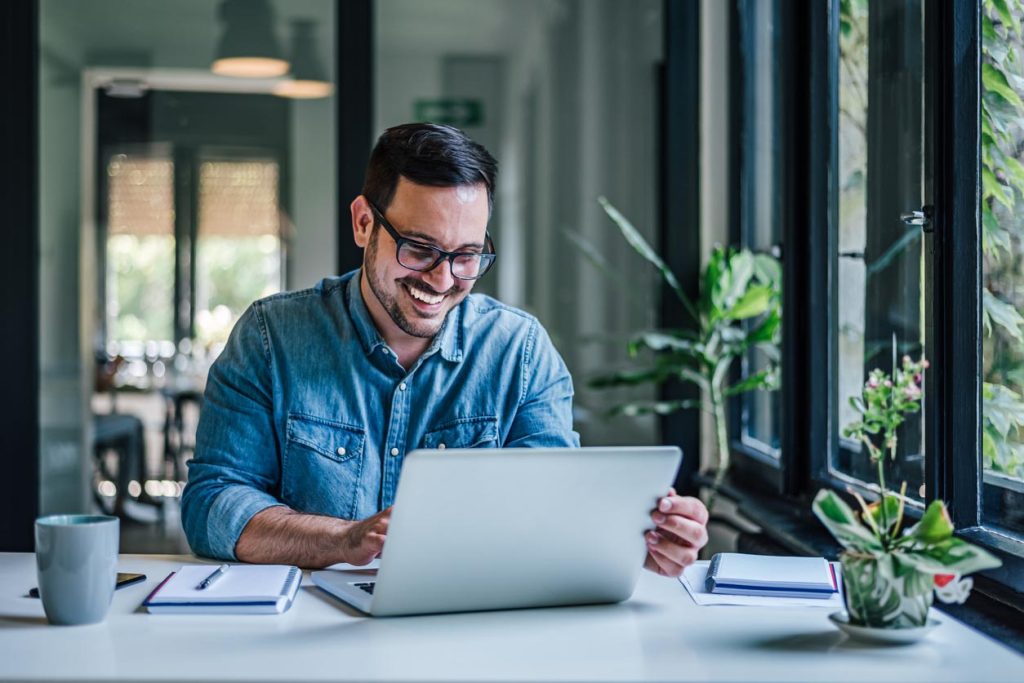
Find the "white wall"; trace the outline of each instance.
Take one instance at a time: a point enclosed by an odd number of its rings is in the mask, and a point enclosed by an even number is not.
[[[716,0],[703,0],[700,10],[701,14],[701,112],[701,186],[700,190],[702,266],[708,261],[712,245],[728,243],[730,202],[734,200],[729,193],[730,108],[729,89],[730,68],[729,41],[729,22],[730,4]],[[702,464],[704,468],[715,466],[716,451],[714,422],[710,415],[702,413],[701,446]]]

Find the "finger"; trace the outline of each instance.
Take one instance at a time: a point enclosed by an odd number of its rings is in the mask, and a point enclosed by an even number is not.
[[[649,546],[649,552],[648,556],[658,568],[658,573],[663,576],[678,577],[682,572],[684,567],[670,558],[660,553],[654,548]]]
[[[667,515],[657,512],[652,514],[652,519],[660,531],[667,531],[685,545],[689,545],[698,549],[706,545],[709,537],[705,526],[691,519],[678,515]]]
[[[658,559],[663,559],[682,568],[691,565],[697,560],[698,550],[690,547],[681,545],[663,537],[657,544],[648,544],[648,551]]]
[[[693,497],[668,496],[658,500],[657,512],[668,515],[673,514],[680,515],[694,520],[703,525],[707,523],[708,517],[708,511],[704,504],[698,499]]]
[[[648,553],[645,559],[644,568],[661,576],[665,576],[664,570],[657,562],[652,554]]]

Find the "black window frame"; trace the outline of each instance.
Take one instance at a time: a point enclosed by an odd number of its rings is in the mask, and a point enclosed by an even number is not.
[[[925,15],[927,78],[931,84],[927,104],[933,156],[934,233],[927,243],[930,270],[927,351],[932,363],[925,380],[926,500],[946,500],[960,536],[989,549],[1003,560],[1003,567],[974,576],[978,591],[1002,603],[1024,609],[1024,538],[982,521],[981,388],[982,376],[980,222],[980,2],[927,3]],[[802,104],[788,113],[780,147],[791,156],[785,175],[802,191],[785,193],[789,219],[783,225],[782,455],[776,462],[740,441],[738,419],[731,423],[733,467],[729,480],[733,495],[763,502],[766,494],[806,521],[798,535],[821,537],[821,528],[810,515],[810,500],[820,487],[845,489],[849,482],[832,474],[829,465],[838,447],[838,359],[834,343],[838,329],[838,187],[837,174],[839,1],[825,0],[797,8],[786,2],[779,7],[778,27],[790,34],[777,56],[788,102]],[[739,30],[745,0],[734,0],[731,32],[731,188],[740,205],[746,200],[743,188],[754,180],[743,163],[750,153],[743,148],[743,107],[748,93],[742,70],[750,39]],[[731,221],[730,240],[739,241],[741,205]]]

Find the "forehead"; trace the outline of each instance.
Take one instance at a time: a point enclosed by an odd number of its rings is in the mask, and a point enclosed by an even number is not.
[[[435,187],[417,184],[401,177],[393,198],[386,211],[389,222],[409,237],[428,241],[444,248],[453,249],[469,245],[483,245],[489,214],[487,192],[484,184],[450,187]]]

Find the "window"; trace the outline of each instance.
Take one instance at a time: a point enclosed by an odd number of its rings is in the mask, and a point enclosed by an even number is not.
[[[874,479],[873,468],[859,443],[841,437],[843,427],[858,418],[847,399],[858,394],[870,370],[877,367],[889,371],[902,355],[920,356],[925,348],[927,294],[924,232],[911,212],[922,210],[929,171],[926,162],[925,135],[924,4],[914,0],[868,4],[867,0],[844,0],[839,4],[838,115],[837,237],[838,319],[834,342],[839,376],[834,386],[838,417],[833,438],[839,443],[830,463],[830,472],[840,479],[860,484]],[[918,414],[907,421],[900,433],[897,466],[889,472],[894,481],[907,481],[910,502],[925,500],[924,421]]]
[[[174,326],[174,267],[175,241],[174,218],[174,161],[167,152],[123,151],[112,155],[106,165],[108,181],[108,219],[106,249],[106,324],[109,336],[126,346],[139,348],[135,355],[141,355],[141,346],[148,341],[172,341]]]
[[[221,349],[236,321],[252,301],[282,290],[284,283],[288,222],[282,188],[287,179],[289,103],[270,95],[153,90],[130,99],[103,91],[98,91],[98,138],[101,157],[99,221],[102,256],[99,285],[105,307],[102,350],[111,356],[120,355],[128,361],[119,371],[118,383],[147,388],[165,383],[172,358],[175,370],[202,369]]]
[[[983,523],[1024,532],[1024,356],[1024,270],[1024,222],[1019,207],[1024,198],[1024,68],[1021,61],[1024,55],[1021,24],[1023,7],[1015,0],[1009,3],[983,2],[981,41],[982,48],[981,153],[982,194],[981,199],[982,236],[981,242],[982,278],[981,282],[983,370],[982,397]]]
[[[224,344],[234,324],[251,302],[279,291],[282,280],[282,248],[279,200],[279,167],[275,160],[255,158],[243,161],[211,158],[201,162],[198,175],[199,209],[196,278],[196,309],[194,327],[195,340],[204,347],[215,348]]]
[[[785,98],[786,93],[779,78],[780,63],[776,56],[784,34],[777,1],[767,2],[739,2],[738,28],[743,88],[740,103],[741,134],[739,155],[743,169],[740,180],[740,208],[738,212],[739,244],[750,250],[779,257],[781,253],[781,223],[784,217],[784,177],[782,169],[786,162],[781,115],[787,105]],[[748,450],[772,459],[779,459],[781,392],[757,390],[740,396],[740,441]],[[764,351],[755,349],[748,353],[743,362],[743,375],[748,376],[768,368],[770,360]]]

